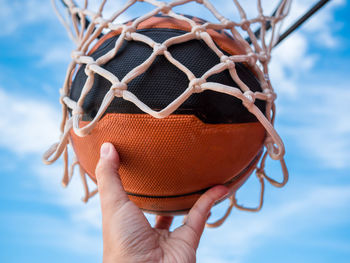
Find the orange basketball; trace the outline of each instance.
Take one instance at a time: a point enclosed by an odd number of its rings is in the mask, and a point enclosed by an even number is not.
[[[162,119],[157,119],[145,113],[132,103],[121,98],[115,98],[90,134],[81,138],[71,131],[71,141],[80,164],[95,182],[95,168],[99,158],[99,148],[103,142],[112,142],[119,153],[121,161],[120,174],[123,185],[131,200],[145,211],[161,214],[174,214],[185,213],[190,209],[201,194],[214,185],[225,184],[233,190],[238,189],[246,180],[254,169],[262,151],[265,137],[265,130],[256,117],[245,108],[240,100],[227,94],[207,90],[203,92],[193,94],[171,115]],[[159,55],[148,70],[128,83],[128,89],[153,110],[161,110],[177,98],[188,86],[188,79],[185,74],[169,62],[163,55]],[[208,70],[220,62],[220,58],[201,40],[191,40],[187,42],[171,45],[168,49],[172,56],[192,71],[195,76],[199,78]],[[152,48],[140,42],[125,40],[113,59],[101,66],[121,79],[150,56]],[[187,22],[162,15],[156,15],[140,23],[135,31],[145,35],[160,43],[172,37],[181,35],[192,30]],[[83,106],[84,114],[81,126],[88,124],[95,116],[104,96],[111,86],[109,81],[95,74],[93,87],[86,97]],[[227,55],[245,54],[240,43],[224,32],[209,29],[208,32],[217,46]],[[112,49],[121,31],[112,31],[99,40],[89,53],[95,60]],[[240,78],[253,92],[262,90],[259,82],[250,68],[242,63],[236,63],[236,69]],[[87,77],[82,65],[72,80],[70,97],[74,102],[78,100]],[[208,81],[215,82],[234,87],[238,87],[227,70],[208,77]],[[265,113],[265,102],[257,99],[254,104]],[[191,17],[196,23],[201,24],[206,21]]]

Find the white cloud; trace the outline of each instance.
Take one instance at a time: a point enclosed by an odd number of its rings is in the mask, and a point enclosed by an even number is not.
[[[271,239],[277,240],[282,238],[291,241],[296,237],[303,236],[305,231],[313,231],[321,228],[335,226],[340,222],[344,220],[349,220],[349,215],[346,210],[350,199],[350,185],[342,186],[315,186],[309,189],[301,189],[295,188],[285,192],[275,204],[267,204],[263,211],[257,214],[244,213],[234,210],[232,214],[221,228],[213,230],[206,230],[205,235],[201,242],[198,261],[209,262],[207,258],[217,258],[223,262],[245,262],[246,257],[257,249],[265,246],[265,244],[271,244]],[[298,238],[299,244],[312,245],[318,246],[320,239],[303,240]],[[324,217],[324,210],[332,214],[332,217]],[[272,251],[273,247],[267,247],[268,251]]]
[[[300,99],[305,107],[291,103],[289,118],[297,109],[300,116],[305,116],[304,111],[315,114],[307,118],[311,122],[299,129],[294,129],[294,138],[302,138],[299,142],[308,151],[333,167],[347,167],[350,162],[349,155],[350,144],[348,136],[350,129],[349,119],[345,113],[350,112],[346,98],[350,97],[344,90],[325,89],[321,86],[312,90],[313,94],[321,94],[319,98],[311,100],[311,93],[307,96],[300,90],[301,76],[306,70],[310,69],[315,61],[316,57],[309,53],[307,35],[302,32],[295,34],[276,49],[271,67],[271,76],[275,84],[275,88],[282,93],[293,95],[296,100]],[[223,227],[214,231],[206,230],[206,237],[202,240],[198,262],[241,262],[247,253],[252,252],[255,247],[261,246],[265,237],[281,236],[288,233],[288,225],[292,223],[291,220],[297,218],[300,225],[299,231],[303,231],[309,224],[305,218],[312,219],[325,210],[331,211],[335,204],[338,213],[350,202],[349,187],[320,187],[311,189],[307,195],[305,192],[289,193],[289,196],[300,196],[295,201],[291,201],[287,206],[278,205],[272,209],[264,209],[262,213],[255,215],[240,213],[231,216]],[[0,111],[3,116],[0,120],[0,146],[19,155],[34,154],[41,154],[50,144],[58,139],[58,128],[60,112],[55,108],[44,102],[19,96],[15,96],[0,89]],[[34,164],[31,168],[38,177],[39,183],[52,194],[52,201],[67,209],[72,227],[68,229],[66,235],[60,239],[68,247],[76,243],[85,244],[83,240],[88,240],[87,249],[95,250],[94,244],[101,241],[88,234],[85,230],[91,228],[100,229],[100,214],[98,197],[91,199],[87,205],[79,201],[83,194],[82,187],[77,173],[67,189],[63,189],[59,186],[62,170],[62,165],[46,167],[40,164]],[[48,63],[57,60],[63,55],[60,50],[56,50],[43,59]],[[3,32],[14,32],[20,25],[17,20],[7,24]],[[46,224],[62,231],[65,225],[48,220]],[[11,13],[11,17],[16,18],[14,11],[4,11],[9,5],[4,5],[0,12]],[[325,225],[334,224],[339,218],[333,217],[334,222],[318,222]],[[36,16],[29,17],[25,21],[36,21]],[[48,237],[54,237],[58,233],[53,233]],[[79,225],[79,231],[73,229]],[[73,232],[73,239],[68,233]],[[320,225],[314,224],[310,227],[316,227]],[[316,28],[306,30],[320,30]],[[284,107],[285,113],[289,110]],[[337,214],[341,218],[342,214]]]
[[[48,103],[34,99],[21,96],[14,96],[0,88],[0,112],[2,116],[0,120],[0,147],[12,152],[21,157],[32,156],[41,156],[48,147],[59,139],[59,126],[60,122],[59,118],[61,114],[59,110]],[[98,198],[92,199],[87,206],[81,200],[83,193],[83,189],[77,173],[68,189],[63,189],[60,184],[63,171],[63,166],[61,162],[51,166],[45,166],[43,163],[39,162],[40,158],[33,157],[37,162],[31,163],[29,167],[34,175],[37,176],[38,183],[42,185],[43,189],[47,189],[52,199],[46,202],[53,202],[65,207],[71,212],[71,219],[76,222],[80,221],[89,226],[100,227],[99,208],[99,203]]]
[[[51,6],[50,1],[31,0],[32,1],[18,1],[4,0],[1,2],[0,15],[0,23],[2,27],[0,31],[0,36],[5,36],[14,33],[22,28],[34,23],[46,23],[43,21],[51,20],[53,17],[53,11]]]
[[[50,25],[51,31],[47,33],[47,37],[43,38],[40,32],[40,37],[36,32],[32,35],[35,40],[31,44],[37,48],[29,48],[27,52],[32,52],[42,57],[38,62],[39,67],[48,65],[55,66],[58,64],[68,64],[71,60],[70,52],[76,48],[76,47],[72,40],[68,38],[68,35],[64,26],[59,24],[60,22],[53,10],[54,10],[50,4],[46,3],[45,8],[46,12],[50,13]],[[122,2],[107,1],[103,13],[103,17],[107,18],[122,7]],[[89,1],[88,10],[97,11],[101,1]],[[124,22],[132,18],[126,13],[124,13],[118,17],[117,22]],[[56,0],[59,11],[61,15],[65,16],[67,12],[61,3]],[[45,23],[46,16],[40,19],[37,15],[33,15],[31,21],[36,22],[38,19],[41,23]],[[84,6],[84,1],[77,1],[77,6],[80,7]],[[67,21],[69,25],[72,25],[70,17],[68,17]],[[92,46],[97,42],[95,41],[90,45]],[[90,17],[86,18],[91,21]],[[13,7],[12,8],[14,10],[17,8]],[[26,20],[24,16],[23,20]],[[59,32],[56,32],[58,28]]]
[[[26,98],[23,96],[14,96],[8,93],[3,89],[0,88],[0,110],[2,117],[0,120],[0,146],[19,155],[23,155],[33,153],[41,153],[53,142],[58,140],[59,114],[58,108],[55,108],[43,101],[35,100]]]
[[[350,92],[347,85],[338,83],[337,87],[329,81],[325,83],[317,85],[303,85],[304,89],[297,97],[284,104],[279,118],[285,118],[290,120],[290,124],[286,125],[280,127],[282,132],[292,140],[296,142],[303,151],[305,155],[310,155],[317,160],[321,166],[325,166],[333,168],[342,168],[349,167],[350,163],[350,117],[348,114],[350,111],[350,106],[347,99],[350,97]]]
[[[299,30],[274,49],[270,66],[270,75],[273,86],[280,97],[277,101],[278,119],[291,120],[280,128],[282,133],[299,145],[305,154],[309,155],[316,160],[321,161],[321,165],[336,168],[348,167],[350,160],[350,148],[349,127],[350,119],[346,113],[350,111],[347,100],[348,94],[347,84],[338,82],[336,86],[324,73],[320,73],[318,83],[305,83],[306,75],[318,73],[313,72],[313,68],[319,60],[325,58],[313,52],[309,47],[311,41],[318,41],[320,45],[328,47],[336,45],[337,41],[335,34],[335,23],[334,10],[345,3],[343,1],[334,1],[326,6],[303,26],[303,30]],[[312,1],[294,1],[291,12],[286,24],[289,24],[294,21],[314,4]]]
[[[336,46],[338,42],[334,32],[336,23],[334,15],[334,10],[345,3],[341,0],[334,1],[324,7],[302,26],[301,29],[295,32],[272,51],[272,59],[270,65],[270,75],[273,85],[277,92],[289,96],[295,97],[299,91],[304,74],[314,66],[318,59],[318,55],[312,52],[309,48],[311,41],[316,42],[321,46],[330,47]],[[315,4],[314,1],[309,0],[307,1],[293,1],[292,7],[290,13],[285,20],[282,32],[293,23],[312,6]]]
[[[69,185],[65,189],[60,185],[63,172],[63,166],[61,162],[50,166],[45,166],[42,164],[34,164],[31,168],[33,172],[37,177],[42,187],[50,192],[51,200],[50,202],[54,203],[65,208],[69,213],[70,218],[73,223],[78,223],[87,228],[101,229],[101,217],[99,199],[98,195],[90,199],[88,203],[81,202],[84,195],[82,184],[78,170],[74,175]],[[90,189],[95,189],[96,185],[89,180]]]
[[[345,0],[338,0],[334,1],[331,1],[313,17],[306,23],[304,28],[307,33],[309,32],[314,33],[315,38],[319,41],[319,44],[329,48],[333,48],[337,47],[339,43],[339,39],[335,36],[333,32],[337,29],[339,25],[339,21],[337,21],[334,15],[334,10],[345,4]]]
[[[127,1],[123,0],[121,1],[107,1],[105,5],[102,13],[103,17],[107,19],[107,18],[111,17],[114,13],[121,9]],[[93,11],[96,12],[100,7],[101,1],[99,0],[90,0],[88,3],[88,9]],[[128,11],[123,13],[118,17],[117,22],[125,22],[129,20],[132,16],[131,17]],[[83,1],[77,1],[77,5],[80,7],[84,6]],[[137,6],[140,3],[136,3]]]
[[[68,65],[71,59],[70,54],[70,50],[73,50],[72,46],[67,43],[62,41],[61,43],[57,45],[58,44],[50,45],[52,44],[47,45],[46,50],[42,50],[41,49],[40,54],[42,58],[39,62],[38,64],[44,66],[48,65],[52,65],[63,64]]]
[[[32,176],[33,183],[38,184],[40,188],[44,190],[45,200],[40,200],[34,197],[33,202],[46,203],[65,211],[60,219],[49,213],[42,215],[37,213],[17,214],[10,214],[4,215],[12,222],[17,220],[20,226],[25,225],[20,233],[21,239],[17,242],[23,242],[27,235],[31,237],[33,245],[60,249],[84,255],[101,256],[102,241],[101,236],[101,216],[98,197],[91,199],[87,205],[80,200],[84,194],[79,175],[76,173],[71,183],[67,189],[62,188],[61,181],[63,170],[63,165],[61,161],[50,166],[46,166],[40,161],[40,157],[51,144],[58,140],[59,122],[60,111],[49,104],[35,99],[16,96],[0,89],[0,112],[2,116],[0,120],[0,147],[13,153],[23,159],[28,158],[27,173]],[[10,231],[18,233],[18,229]],[[24,197],[31,199],[31,195]]]
[[[29,1],[18,1],[4,0],[1,2],[0,15],[0,23],[2,27],[0,31],[0,35],[6,42],[6,38],[13,37],[23,34],[24,31],[32,33],[28,34],[24,46],[20,40],[16,48],[29,55],[35,55],[43,58],[37,60],[39,65],[55,64],[65,62],[63,63],[68,63],[70,59],[70,54],[69,52],[72,48],[68,41],[63,26],[60,25],[50,1],[33,0]],[[61,29],[63,31],[57,31],[57,29]]]
[[[80,180],[80,176],[76,173],[67,189],[63,189],[61,185],[61,181],[63,170],[63,165],[61,161],[50,166],[46,166],[38,160],[39,158],[50,145],[58,140],[59,136],[59,118],[61,114],[58,109],[45,102],[35,99],[11,94],[0,88],[0,112],[2,116],[0,120],[0,147],[17,155],[22,158],[28,157],[32,159],[27,168],[29,173],[34,175],[33,179],[46,191],[47,195],[44,201],[65,208],[69,215],[69,220],[68,224],[79,226],[77,230],[72,232],[72,238],[62,241],[67,238],[62,236],[70,233],[64,231],[57,236],[62,237],[61,243],[57,241],[61,247],[65,242],[67,246],[76,246],[75,242],[79,242],[79,244],[88,243],[91,245],[97,239],[92,236],[88,237],[88,231],[92,229],[101,230],[101,217],[98,197],[92,198],[87,205],[81,201],[84,194],[82,185]],[[45,234],[56,235],[57,230],[52,233],[43,233]],[[49,223],[55,225],[59,223],[54,221]],[[61,222],[59,227],[64,228]],[[96,187],[91,183],[91,188]],[[87,240],[83,242],[82,239]]]
[[[65,218],[56,216],[52,214],[31,213],[18,211],[16,212],[9,212],[5,214],[0,214],[1,222],[11,222],[7,227],[7,229],[16,234],[10,238],[9,243],[13,242],[15,246],[35,247],[39,247],[42,249],[51,249],[53,248],[70,253],[75,253],[84,257],[92,257],[97,259],[101,258],[102,250],[101,233],[97,234],[90,230],[83,227],[84,225],[77,222],[73,223],[65,220]]]
[[[345,0],[337,0],[335,1],[331,1],[323,7],[307,21],[300,28],[303,32],[306,38],[310,34],[311,34],[313,41],[319,45],[331,48],[338,46],[338,38],[334,35],[334,31],[335,31],[339,23],[334,15],[334,11],[341,6],[345,4]],[[285,23],[283,28],[285,29],[300,18],[304,14],[313,6],[317,3],[312,0],[294,0],[292,3],[292,7],[290,13],[286,19]]]
[[[274,87],[278,93],[283,93],[290,96],[295,96],[298,91],[298,83],[303,73],[311,68],[314,64],[316,60],[316,56],[308,54],[308,42],[305,36],[300,33],[295,33],[292,37],[288,39],[275,48],[272,53],[272,59],[270,63],[270,76]]]
[[[58,140],[59,134],[59,121],[60,111],[49,104],[40,100],[12,94],[0,88],[0,112],[2,116],[0,120],[0,148],[12,152],[20,158],[29,160],[26,171],[32,178],[34,184],[39,184],[40,189],[44,189],[45,199],[41,200],[34,196],[33,202],[45,203],[62,208],[68,213],[60,214],[60,218],[48,213],[41,215],[37,213],[8,213],[1,216],[3,220],[10,220],[12,226],[19,225],[11,233],[19,233],[20,239],[14,242],[30,242],[25,238],[29,236],[33,245],[60,249],[84,255],[101,256],[102,241],[101,236],[101,218],[98,197],[91,199],[88,204],[82,203],[83,189],[79,176],[75,176],[67,189],[63,189],[60,184],[63,171],[63,165],[61,161],[51,166],[46,166],[40,161],[40,157],[47,148],[54,142]],[[23,198],[32,200],[31,194]],[[11,161],[16,167],[16,161]]]

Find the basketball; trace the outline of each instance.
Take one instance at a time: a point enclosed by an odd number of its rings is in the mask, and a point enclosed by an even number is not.
[[[207,90],[190,95],[171,115],[164,118],[156,118],[139,109],[135,104],[120,97],[115,97],[91,132],[82,138],[70,130],[71,141],[79,163],[91,179],[96,182],[95,168],[99,158],[99,148],[105,142],[112,142],[119,153],[121,163],[119,171],[122,183],[131,200],[146,212],[161,214],[182,214],[187,212],[201,195],[212,186],[224,183],[233,193],[243,184],[254,170],[262,154],[266,133],[265,129],[253,114],[249,112],[239,99],[224,93]],[[160,51],[148,69],[127,83],[127,89],[152,110],[162,110],[184,93],[189,85],[188,76],[171,62],[176,60],[193,73],[197,80],[202,78],[207,71],[219,63],[221,58],[200,38],[166,46],[162,45],[173,38],[184,35],[194,29],[188,22],[159,14],[143,21],[137,25],[136,32],[142,34],[160,44],[152,49],[148,44],[125,39],[113,58],[100,66],[114,75],[119,79],[123,79],[130,72],[148,59],[156,47]],[[83,127],[87,125],[94,119],[111,84],[106,78],[94,73],[93,84],[83,103],[83,115],[79,125]],[[245,54],[243,45],[223,30],[206,29],[217,48],[227,56]],[[111,51],[118,41],[122,30],[113,30],[101,38],[89,51],[89,55],[95,60]],[[252,92],[263,92],[254,70],[244,62],[235,64],[238,76]],[[87,80],[86,64],[79,67],[72,78],[69,98],[73,101],[78,101]],[[204,79],[211,82],[239,88],[227,69]],[[262,113],[266,112],[266,101],[256,99],[255,104]],[[199,18],[186,16],[192,20],[199,26],[207,22]]]

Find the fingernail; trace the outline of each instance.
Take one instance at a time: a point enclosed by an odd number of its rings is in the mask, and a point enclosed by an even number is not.
[[[231,193],[227,188],[225,192],[224,190],[221,195],[217,200],[217,202],[222,201],[229,197],[231,194]]]
[[[207,216],[207,221],[211,215],[211,212],[209,212]]]
[[[103,143],[100,150],[100,156],[101,158],[105,158],[108,157],[109,153],[110,155],[111,149],[111,145],[108,143]]]
[[[232,194],[231,190],[230,192],[229,190],[225,195],[223,195],[222,199],[225,200],[223,199],[229,198]]]

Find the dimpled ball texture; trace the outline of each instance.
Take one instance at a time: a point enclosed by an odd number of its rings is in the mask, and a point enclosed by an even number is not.
[[[166,118],[158,119],[142,111],[134,104],[119,97],[115,97],[103,116],[89,135],[80,138],[71,130],[71,141],[80,164],[91,178],[95,181],[95,169],[99,156],[99,148],[103,142],[112,142],[119,153],[121,162],[119,172],[123,185],[131,200],[145,211],[158,214],[185,214],[207,189],[218,184],[225,184],[233,191],[239,188],[251,174],[262,151],[265,137],[265,130],[255,117],[242,104],[241,100],[226,94],[207,90],[200,93],[194,93],[172,114]],[[157,111],[166,107],[188,88],[189,80],[183,72],[167,60],[164,55],[158,55],[150,67],[143,73],[128,83],[127,89],[150,108]],[[173,57],[187,67],[198,78],[215,65],[220,63],[220,59],[204,41],[198,39],[172,45],[167,49]],[[125,40],[113,59],[101,66],[121,79],[130,71],[145,61],[154,52],[151,47],[141,42]],[[168,39],[191,31],[190,24],[162,15],[156,15],[140,23],[136,32],[144,34],[160,44]],[[84,115],[80,125],[84,126],[93,119],[111,85],[107,79],[95,74],[94,83],[83,104]],[[223,31],[207,30],[215,43],[226,56],[244,53],[241,44]],[[121,32],[112,31],[99,40],[88,54],[96,60],[113,48]],[[252,70],[245,63],[235,63],[238,76],[253,92],[261,90],[260,84]],[[69,97],[77,102],[87,78],[82,64],[74,76]],[[234,87],[238,87],[230,75],[229,70],[208,77],[207,82],[215,82]],[[266,105],[264,101],[256,99],[255,104],[264,113]],[[203,24],[204,20],[191,17],[197,24]]]

